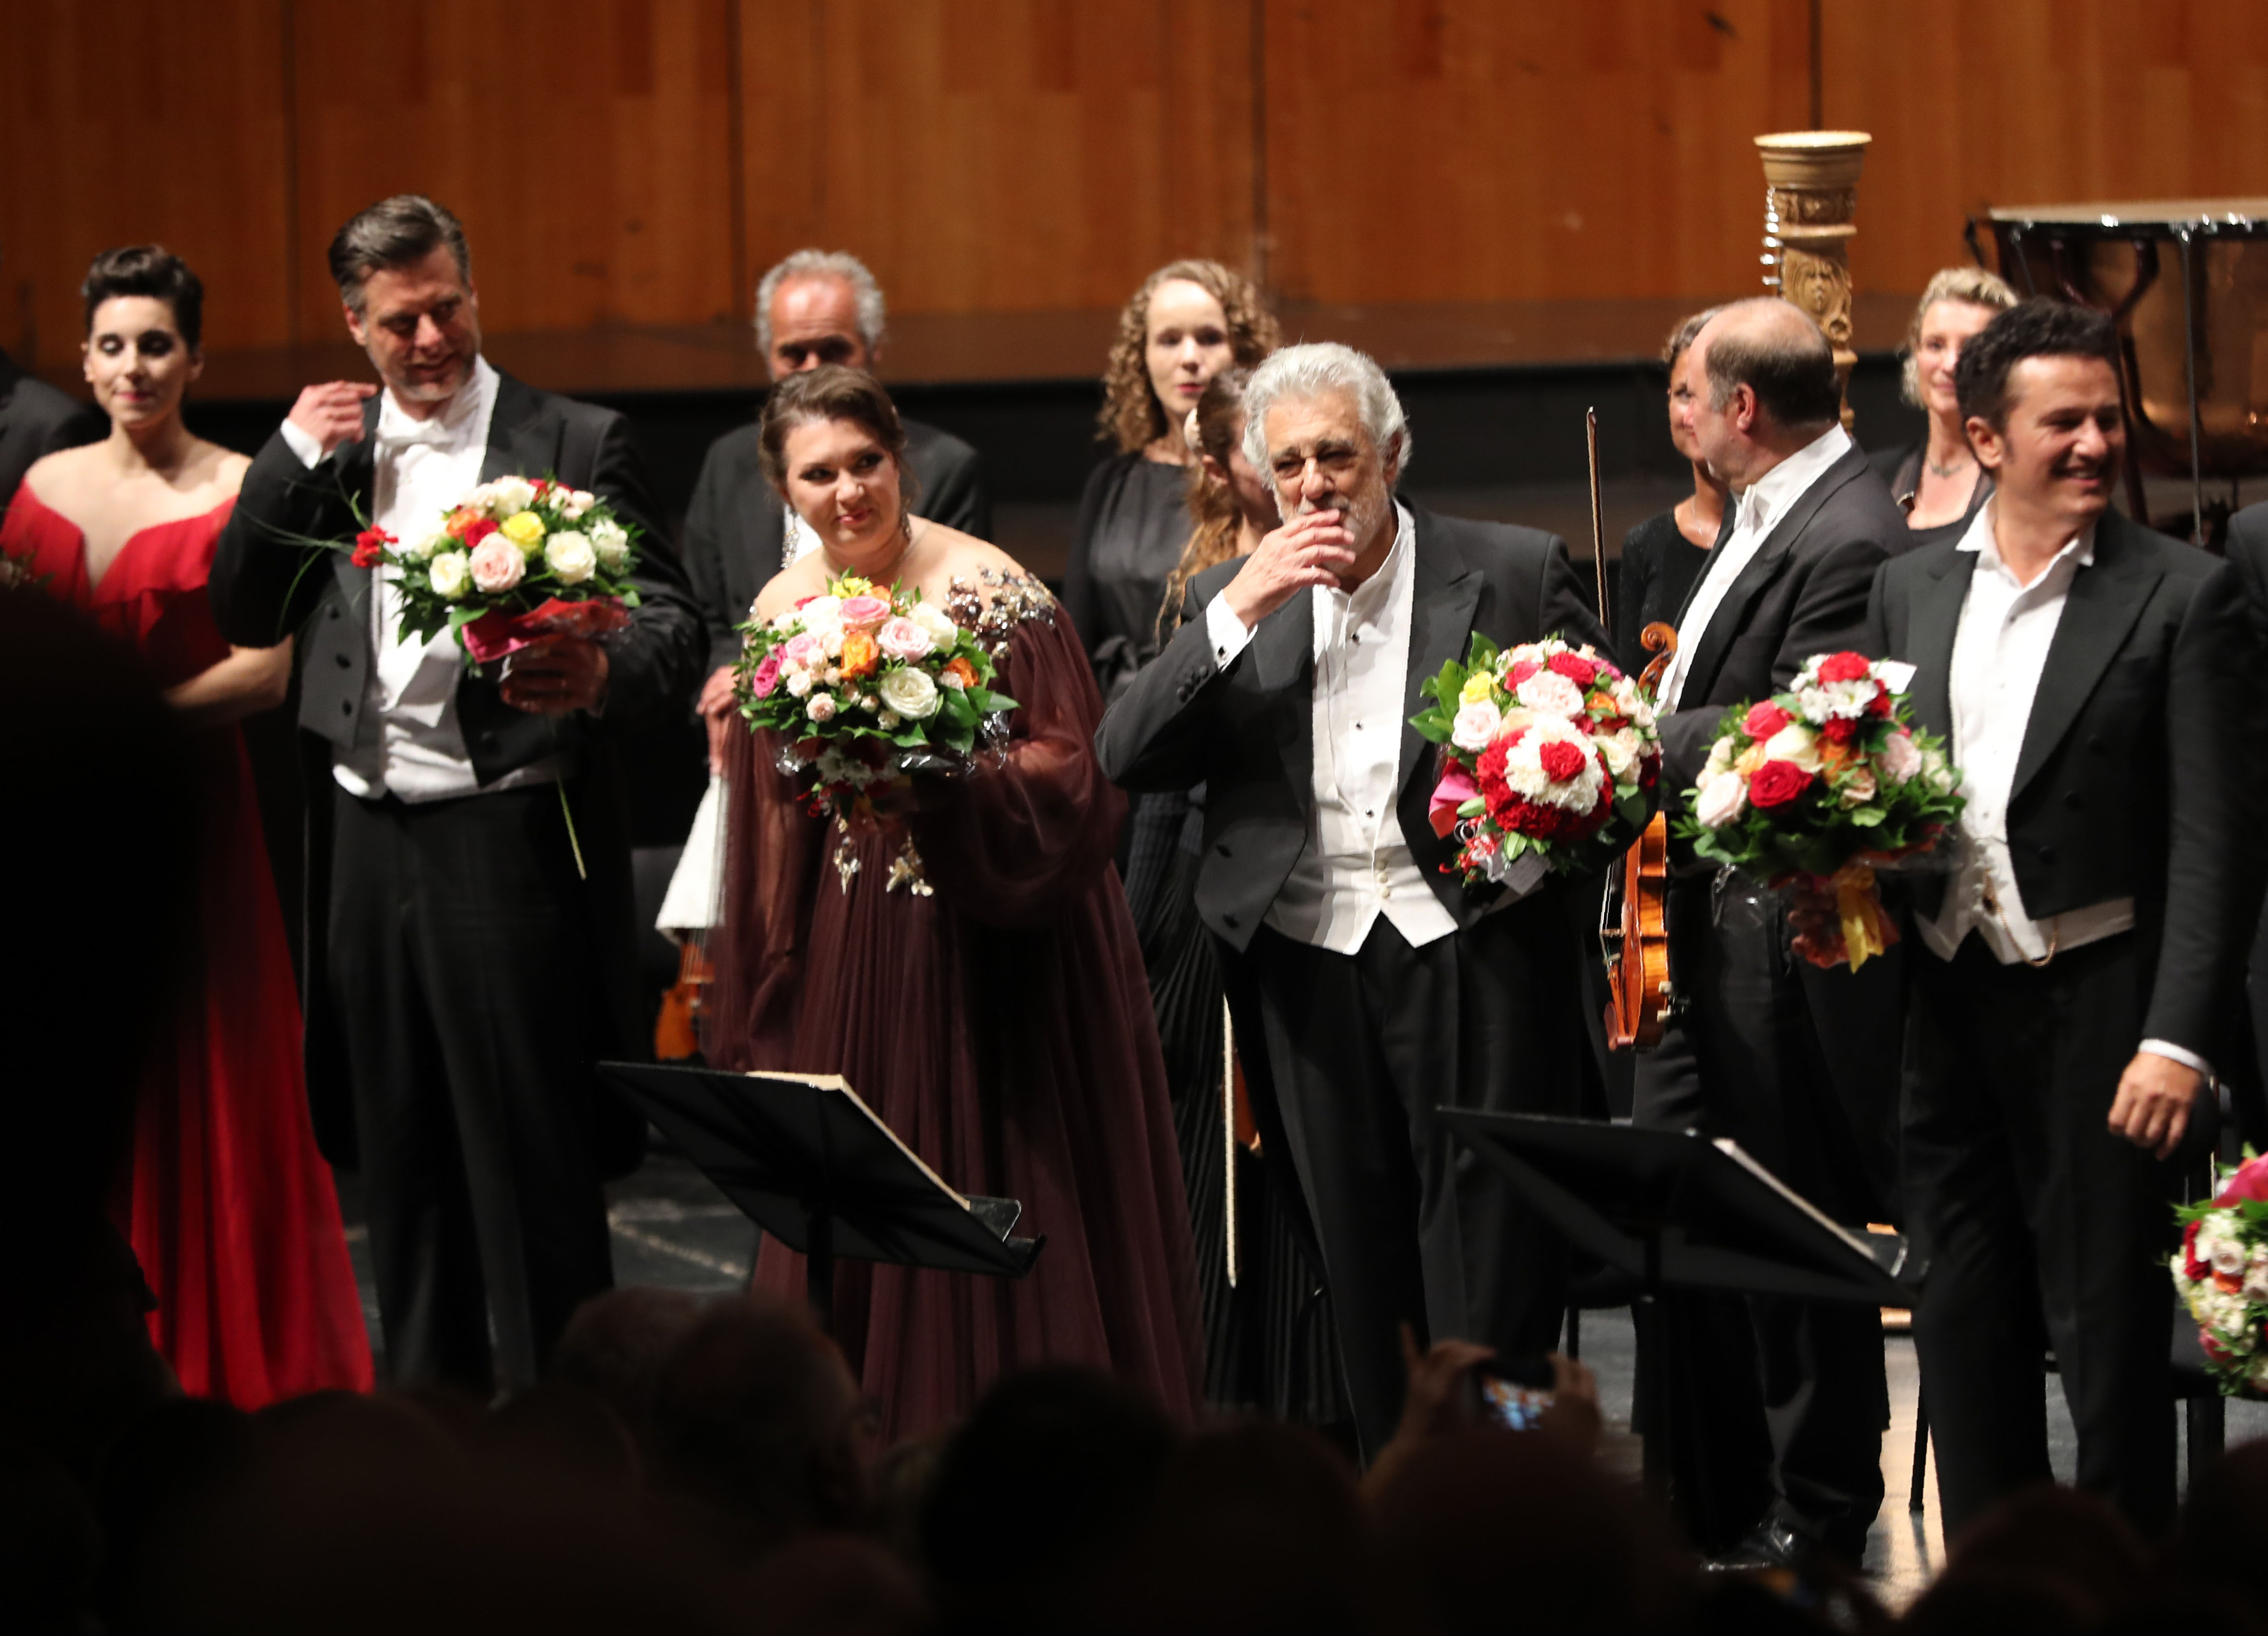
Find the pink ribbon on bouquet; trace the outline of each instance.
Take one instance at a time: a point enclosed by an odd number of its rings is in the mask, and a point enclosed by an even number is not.
[[[1428,820],[1438,837],[1448,838],[1459,822],[1458,809],[1464,802],[1479,796],[1479,789],[1462,765],[1452,760],[1446,762],[1441,777],[1429,800]]]
[[[559,636],[591,637],[629,625],[631,615],[616,598],[602,597],[572,601],[553,598],[534,608],[515,615],[493,610],[467,623],[460,630],[463,647],[475,662],[483,664],[504,659],[547,637]]]

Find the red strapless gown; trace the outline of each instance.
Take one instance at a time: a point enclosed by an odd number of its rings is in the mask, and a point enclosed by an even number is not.
[[[304,1087],[298,997],[242,736],[232,726],[197,733],[206,800],[195,976],[156,1039],[139,1095],[129,1164],[114,1206],[159,1305],[150,1319],[153,1340],[191,1395],[225,1398],[247,1409],[321,1389],[368,1389],[373,1367],[331,1174],[315,1147]],[[81,530],[23,487],[0,525],[0,551],[31,557],[48,590],[138,648],[164,685],[180,682],[228,655],[210,611],[205,587],[218,535],[232,505],[142,529],[128,541],[99,582],[90,582]]]

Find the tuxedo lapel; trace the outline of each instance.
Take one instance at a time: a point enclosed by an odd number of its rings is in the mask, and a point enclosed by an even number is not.
[[[1253,682],[1270,701],[1288,786],[1298,794],[1303,811],[1312,803],[1313,770],[1314,592],[1303,588],[1256,628],[1249,652]]]
[[[481,469],[481,482],[489,482],[509,475],[534,479],[557,475],[562,424],[556,417],[543,416],[536,393],[514,378],[498,372],[496,403],[491,412],[489,438]]]
[[[1917,667],[1909,698],[1917,726],[1950,742],[1952,731],[1949,690],[1950,667],[1959,623],[1977,558],[1976,552],[1955,551],[1926,579],[1911,608],[1906,652],[1900,656]]]
[[[1867,468],[1865,455],[1854,446],[1847,451],[1801,494],[1775,525],[1720,601],[1702,636],[1683,686],[1680,698],[1698,701],[1708,696],[1727,653],[1757,602],[1779,573],[1783,562],[1827,499]],[[1705,569],[1687,595],[1689,608],[1706,573]],[[1721,529],[1718,549],[1730,537],[1730,527]]]
[[[2107,512],[2097,526],[2095,564],[2081,566],[2073,578],[2036,692],[2010,792],[2012,802],[2051,755],[2119,650],[2162,574],[2126,547],[2124,519]]]
[[[1484,578],[1445,539],[1429,514],[1413,508],[1414,553],[1410,630],[1401,741],[1395,786],[1398,791],[1431,768],[1428,742],[1409,721],[1427,707],[1420,689],[1425,681],[1438,675],[1446,662],[1464,660]]]

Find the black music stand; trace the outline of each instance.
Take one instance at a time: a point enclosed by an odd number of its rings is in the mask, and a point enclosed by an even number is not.
[[[1598,1260],[1638,1281],[1642,1297],[1633,1308],[1650,1353],[1644,1463],[1648,1483],[1662,1482],[1669,1420],[1669,1335],[1660,1318],[1660,1296],[1667,1289],[1689,1288],[1911,1308],[1924,1270],[1908,1267],[1905,1239],[1852,1231],[1831,1220],[1784,1184],[1729,1139],[1712,1141],[1698,1132],[1654,1130],[1557,1116],[1477,1111],[1443,1107],[1437,1116],[1484,1160],[1509,1178],[1550,1224]]]
[[[1027,1272],[1046,1241],[1008,1236],[1022,1212],[1019,1201],[958,1194],[906,1146],[839,1076],[734,1072],[704,1068],[602,1062],[600,1074],[623,1092],[758,1227],[807,1258],[807,1295],[821,1323],[831,1329],[834,1260],[840,1256],[929,1269],[1020,1278]]]

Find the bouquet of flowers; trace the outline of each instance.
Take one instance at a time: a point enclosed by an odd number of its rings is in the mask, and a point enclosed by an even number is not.
[[[2199,1327],[2199,1341],[2209,1367],[2224,1396],[2237,1396],[2247,1388],[2268,1388],[2268,1161],[2247,1151],[2245,1163],[2221,1175],[2222,1186],[2209,1202],[2176,1210],[2184,1227],[2182,1246],[2169,1264],[2176,1293]]]
[[[1454,867],[1469,887],[1488,882],[1526,891],[1551,869],[1570,872],[1602,866],[1624,851],[1646,822],[1661,755],[1653,709],[1639,685],[1588,647],[1576,647],[1557,636],[1505,650],[1476,631],[1464,664],[1451,661],[1420,687],[1433,706],[1410,719],[1421,735],[1440,746],[1441,773],[1428,807],[1435,833],[1460,843]]]
[[[991,689],[995,664],[978,629],[982,611],[972,592],[963,619],[921,598],[919,590],[882,589],[858,576],[845,576],[771,620],[748,623],[735,682],[742,715],[752,729],[770,729],[787,740],[780,766],[792,775],[811,770],[810,809],[814,815],[872,814],[871,786],[967,765],[980,737],[993,742],[1005,737],[1005,717],[1017,702]]]
[[[1678,827],[1697,854],[1794,894],[1795,947],[1816,966],[1830,967],[1847,959],[1855,970],[1897,940],[1874,881],[1876,869],[1928,851],[1962,808],[1958,777],[1935,739],[1910,726],[1897,701],[1912,667],[1845,652],[1807,660],[1789,691],[1728,712]]]
[[[409,545],[374,527],[357,534],[351,552],[356,566],[392,568],[401,600],[401,634],[423,642],[445,629],[453,630],[475,666],[503,659],[547,635],[596,636],[625,625],[640,596],[630,578],[637,560],[636,530],[619,520],[608,501],[552,480],[505,476],[479,485],[438,519],[431,533]]]

